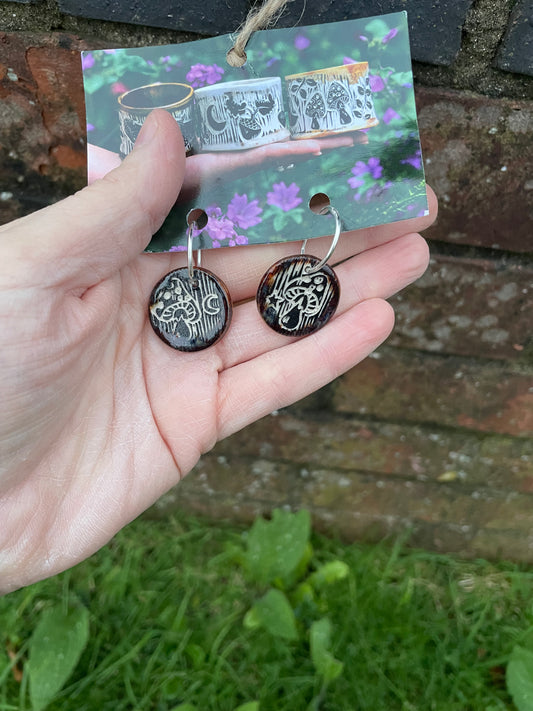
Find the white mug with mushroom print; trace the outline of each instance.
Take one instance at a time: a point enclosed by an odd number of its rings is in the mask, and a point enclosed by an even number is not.
[[[288,100],[289,129],[293,138],[297,139],[314,138],[369,128],[378,124],[374,108],[367,61],[349,64],[285,76]]]

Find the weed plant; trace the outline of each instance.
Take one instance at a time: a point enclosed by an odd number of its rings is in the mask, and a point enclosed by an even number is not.
[[[468,562],[406,548],[401,544],[345,545],[310,532],[308,513],[275,512],[272,521],[259,520],[248,530],[177,516],[157,522],[140,519],[121,532],[105,549],[71,570],[0,599],[0,711],[126,711],[307,711],[429,711],[527,711],[533,709],[533,573],[511,563]]]

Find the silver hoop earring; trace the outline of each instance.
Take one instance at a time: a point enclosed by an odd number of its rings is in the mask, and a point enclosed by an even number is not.
[[[206,215],[203,226],[197,216],[198,210],[193,210],[189,214],[187,236],[187,266],[168,273],[157,283],[152,291],[149,302],[149,320],[156,334],[169,346],[183,352],[195,352],[209,347],[221,339],[228,329],[232,318],[232,304],[228,289],[224,283],[209,270],[201,268],[201,253],[198,249],[196,265],[193,254],[193,238],[195,228],[205,226],[208,217]]]
[[[336,248],[341,231],[341,221],[337,209],[329,204],[319,210],[319,214],[333,214],[335,221],[335,230],[329,250],[323,259],[304,253],[308,239],[303,242],[301,253],[281,259],[270,267],[261,280],[256,297],[257,306],[263,320],[275,331],[288,336],[303,336],[308,335],[322,328],[333,316],[337,308],[340,296],[340,287],[336,274],[327,263]]]

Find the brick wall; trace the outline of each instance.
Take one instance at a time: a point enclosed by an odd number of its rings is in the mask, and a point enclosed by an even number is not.
[[[393,299],[398,322],[388,343],[358,367],[325,389],[286,411],[276,413],[222,443],[203,459],[186,481],[159,502],[154,513],[179,505],[212,515],[246,519],[279,505],[310,508],[319,526],[344,537],[374,539],[409,528],[413,543],[438,550],[533,561],[533,341],[532,337],[533,251],[533,78],[533,8],[530,0],[373,0],[359,1],[308,0],[301,23],[311,23],[407,9],[411,26],[417,101],[427,176],[439,196],[441,209],[438,222],[428,233],[432,254],[431,268],[419,282]],[[85,178],[84,114],[79,49],[175,42],[233,30],[247,13],[247,0],[226,0],[222,14],[220,0],[184,3],[159,0],[150,4],[134,0],[29,0],[0,3],[0,220],[4,222],[55,200],[82,186]],[[281,27],[297,23],[302,3],[293,2],[279,23]]]

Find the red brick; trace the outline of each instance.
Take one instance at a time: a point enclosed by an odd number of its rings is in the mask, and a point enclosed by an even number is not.
[[[266,495],[258,489],[252,497],[247,490],[254,475],[243,466],[235,467],[231,493],[218,484],[215,464],[212,468],[212,483],[208,491],[199,479],[205,470],[205,462],[201,461],[196,470],[153,507],[150,515],[163,515],[176,508],[217,518],[228,518],[245,523],[280,506],[296,510],[304,507],[311,511],[314,527],[345,540],[380,540],[386,536],[406,535],[409,544],[448,553],[454,553],[469,557],[482,556],[491,559],[503,557],[529,563],[533,562],[533,497],[525,494],[510,495],[484,488],[464,491],[454,485],[381,478],[357,472],[343,473],[325,468],[310,468],[304,475],[286,472],[288,479],[280,493],[270,484]]]
[[[72,36],[60,33],[48,35],[0,33],[0,99],[2,103],[2,116],[0,122],[0,159],[2,184],[5,190],[14,194],[11,204],[2,205],[6,213],[4,221],[53,201],[83,186],[86,181],[84,100],[79,50],[86,47],[85,43]]]
[[[533,142],[533,106],[531,102],[489,98],[481,95],[417,87],[416,97],[427,179],[439,197],[440,211],[437,223],[427,233],[430,238],[455,243],[524,252],[533,250],[533,236],[531,228],[533,209],[533,191],[531,187],[531,166],[530,149]]]
[[[533,441],[529,439],[483,436],[465,431],[448,431],[431,425],[423,427],[399,423],[393,424],[340,416],[313,418],[311,414],[302,417],[288,411],[273,417],[268,417],[217,444],[212,456],[223,456],[229,474],[224,467],[203,471],[209,486],[218,487],[210,481],[249,475],[259,491],[270,485],[261,473],[267,462],[276,463],[277,471],[282,464],[289,465],[304,476],[306,471],[322,466],[341,472],[366,472],[378,476],[429,481],[455,481],[459,488],[490,487],[499,490],[533,492]],[[228,481],[224,488],[232,492],[233,484]],[[277,477],[283,479],[284,475],[278,472]]]
[[[491,432],[521,436],[533,436],[533,373],[520,370],[516,372],[504,364],[417,352],[413,353],[399,349],[384,348],[340,378],[335,384],[333,405],[338,411],[396,422],[430,423],[434,426],[461,427],[483,432]]]
[[[518,360],[531,342],[533,303],[533,270],[527,266],[503,258],[494,260],[461,258],[435,255],[426,274],[414,284],[390,300],[396,312],[396,327],[388,342],[392,345],[432,352],[466,355],[479,357]]]

